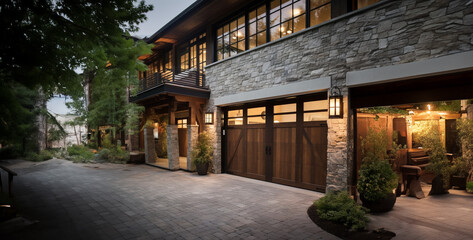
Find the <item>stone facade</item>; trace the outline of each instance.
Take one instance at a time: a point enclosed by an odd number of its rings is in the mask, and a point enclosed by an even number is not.
[[[167,128],[167,152],[169,165],[169,169],[172,170],[179,170],[180,167],[179,162],[179,152],[178,131],[178,126],[176,125],[168,125]]]
[[[331,20],[327,22],[245,52],[230,58],[209,65],[206,69],[206,82],[211,90],[211,98],[206,109],[220,115],[219,110],[213,104],[213,99],[232,94],[287,84],[292,82],[309,80],[324,77],[331,77],[331,85],[342,87],[347,104],[346,72],[414,62],[473,50],[473,0],[455,0],[451,1],[441,0],[404,0],[402,1],[385,1]],[[328,120],[328,166],[327,189],[343,189],[347,187],[353,160],[347,150],[353,147],[348,133],[350,129],[347,105],[344,120]],[[218,143],[220,136],[220,122],[218,119],[215,124]]]
[[[145,157],[145,162],[148,163],[154,163],[156,158],[156,154],[155,147],[153,132],[153,128],[149,127],[145,127],[144,130],[144,137]]]
[[[187,128],[187,168],[188,170],[192,170],[192,158],[191,160],[192,155],[191,153],[198,139],[199,126],[197,125],[188,125]]]

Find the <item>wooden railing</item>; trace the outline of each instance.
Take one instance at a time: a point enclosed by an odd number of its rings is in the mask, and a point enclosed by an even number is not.
[[[160,73],[158,72],[149,75],[145,78],[139,80],[138,94],[143,91],[147,90],[166,83],[170,83],[187,86],[200,88],[204,88],[205,84],[205,74],[197,72],[199,71],[192,69],[175,75],[172,71],[168,71]]]

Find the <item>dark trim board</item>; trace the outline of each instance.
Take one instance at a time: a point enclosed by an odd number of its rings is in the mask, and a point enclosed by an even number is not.
[[[199,98],[208,99],[210,98],[210,90],[202,88],[198,88],[186,86],[170,83],[164,83],[162,84],[150,89],[137,94],[136,96],[130,96],[130,102],[134,102],[137,103],[161,94],[174,94]]]

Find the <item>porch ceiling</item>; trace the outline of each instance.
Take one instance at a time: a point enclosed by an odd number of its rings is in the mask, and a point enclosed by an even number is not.
[[[130,96],[130,102],[139,103],[144,103],[149,100],[151,100],[156,97],[164,95],[169,95],[176,96],[179,98],[183,98],[187,97],[192,98],[198,101],[205,102],[210,96],[210,90],[206,89],[186,86],[170,83],[165,83],[140,93],[135,96]]]

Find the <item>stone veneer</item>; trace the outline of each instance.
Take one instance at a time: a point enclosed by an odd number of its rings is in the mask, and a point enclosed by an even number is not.
[[[350,71],[407,63],[473,50],[473,0],[436,1],[414,0],[391,1],[385,0],[371,6],[331,20],[327,22],[245,52],[235,56],[206,66],[206,82],[211,90],[211,98],[205,109],[212,111],[220,118],[220,108],[213,106],[213,99],[227,95],[301,81],[331,76],[332,86],[342,87],[346,100],[348,92],[346,85],[346,73]],[[344,120],[328,120],[328,163],[327,190],[336,189],[347,189],[353,160],[347,149],[352,149],[353,141],[348,138],[350,129],[348,107],[346,107]],[[220,121],[216,120],[214,126],[217,138],[215,146],[220,146],[221,130]],[[214,159],[215,164],[221,160],[221,152],[217,150]]]
[[[191,159],[192,155],[191,153],[198,139],[199,126],[197,125],[188,125],[187,128],[187,170],[192,170],[192,161]]]
[[[153,133],[153,128],[149,127],[145,127],[144,130],[144,137],[145,157],[145,162],[148,163],[155,163],[156,157],[155,145]]]
[[[176,125],[168,125],[167,128],[167,152],[169,165],[169,169],[172,170],[177,170],[180,168],[179,161],[179,152],[178,131],[178,126]]]

